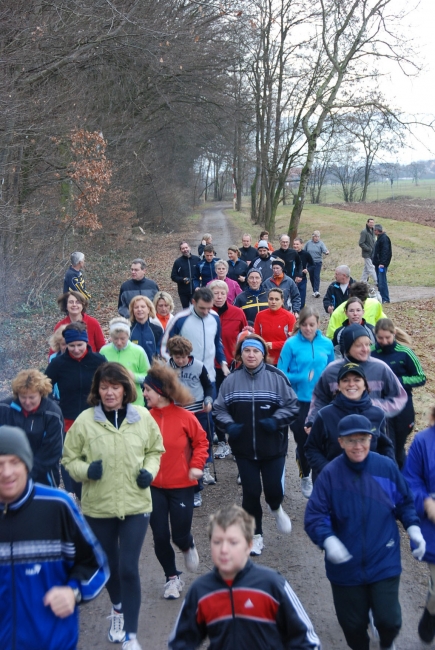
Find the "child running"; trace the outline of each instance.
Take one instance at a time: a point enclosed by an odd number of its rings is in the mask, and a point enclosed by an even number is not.
[[[320,642],[302,605],[286,580],[279,574],[271,569],[254,564],[249,558],[252,547],[255,523],[253,517],[236,504],[224,507],[211,517],[208,529],[214,570],[196,580],[189,589],[168,644],[170,650],[197,649],[207,636],[210,642],[209,650],[265,650],[270,647],[276,650],[291,650],[320,649]]]

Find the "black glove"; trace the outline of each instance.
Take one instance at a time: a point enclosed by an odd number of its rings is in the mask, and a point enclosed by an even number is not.
[[[139,472],[138,476],[137,477],[136,482],[139,488],[144,489],[148,488],[150,485],[153,479],[153,475],[145,469],[143,467]]]
[[[101,479],[102,477],[103,472],[102,459],[91,462],[88,468],[87,475],[89,479],[96,481]]]
[[[259,423],[265,431],[269,433],[273,433],[277,431],[278,427],[278,422],[276,418],[271,417],[259,420]]]
[[[242,432],[244,427],[244,423],[231,423],[231,424],[227,426],[226,430],[229,437],[231,438],[235,438],[239,437]]]

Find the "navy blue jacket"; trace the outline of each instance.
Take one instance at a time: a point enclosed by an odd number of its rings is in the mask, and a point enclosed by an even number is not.
[[[421,520],[421,531],[426,543],[426,551],[423,561],[433,564],[435,563],[435,524],[428,519],[424,509],[424,500],[435,495],[435,427],[433,426],[418,433],[414,438],[409,450],[403,470],[403,474],[414,496],[414,502],[417,513]]]
[[[211,262],[207,262],[205,259],[200,261],[194,268],[193,277],[193,283],[194,289],[200,287],[204,287],[210,282],[215,279],[217,279],[217,275],[215,269],[215,264],[220,258],[214,257]]]
[[[247,282],[239,282],[238,277],[242,276],[246,277],[246,275],[249,270],[248,264],[239,258],[236,262],[230,261],[232,260],[227,260],[227,262],[229,267],[227,277],[237,282],[244,291],[247,286]]]
[[[390,239],[384,231],[383,233],[379,234],[377,238],[372,257],[372,261],[375,266],[384,265],[382,266],[388,267],[391,261],[392,255],[392,247]]]
[[[343,564],[333,564],[325,557],[326,574],[331,583],[343,586],[351,586],[369,584],[399,575],[401,571],[400,550],[400,537],[396,519],[402,522],[405,529],[412,525],[419,526],[420,522],[416,513],[410,488],[393,461],[371,451],[362,463],[351,463],[344,453],[325,467],[316,481],[305,512],[305,530],[313,542],[322,548],[326,537],[337,536],[353,557]]]
[[[284,270],[285,274],[289,276],[293,280],[295,280],[295,277],[302,277],[302,264],[299,253],[293,249],[289,248],[285,250],[280,248],[272,252],[272,257],[281,259],[285,262],[285,266]]]
[[[336,282],[331,283],[328,288],[323,299],[323,305],[326,313],[328,313],[328,309],[331,305],[334,310],[341,304],[347,301],[349,297],[349,286],[355,282],[350,276],[348,285],[346,291],[343,293],[341,289],[340,284]]]
[[[108,579],[109,573],[106,558],[99,544],[72,499],[63,491],[39,485],[30,480],[24,492],[17,501],[7,506],[0,504],[0,546],[2,550],[2,560],[0,564],[0,615],[1,633],[0,646],[2,650],[75,650],[78,639],[78,611],[65,618],[56,617],[50,607],[43,604],[43,596],[54,586],[69,586],[80,590],[84,602],[96,597]]]
[[[318,475],[328,463],[341,454],[342,450],[338,442],[338,425],[341,419],[350,414],[361,414],[368,418],[372,426],[372,437],[370,449],[390,458],[395,462],[394,446],[386,434],[386,421],[384,412],[378,407],[372,404],[369,394],[365,391],[360,400],[350,400],[339,392],[331,404],[319,410],[305,444],[305,453],[310,465]]]
[[[168,644],[169,650],[193,650],[200,647],[207,636],[210,642],[209,650],[251,650],[255,649],[268,650],[310,650],[320,649],[320,642],[302,605],[286,580],[278,573],[265,567],[256,565],[248,559],[247,564],[235,577],[231,587],[224,581],[217,569],[198,578],[189,589]]]
[[[158,355],[160,352],[160,347],[163,334],[163,328],[160,326],[147,320],[144,324],[134,322],[131,329],[130,340],[144,349],[150,363],[151,364],[154,356]]]

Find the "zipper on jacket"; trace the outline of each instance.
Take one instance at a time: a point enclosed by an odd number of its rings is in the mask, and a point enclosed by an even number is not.
[[[236,648],[238,644],[237,645],[236,632],[236,619],[234,605],[233,593],[233,589],[232,584],[230,587],[229,585],[230,599],[231,607],[233,624],[232,626],[232,630],[234,638],[233,648]]]
[[[365,531],[366,521],[365,506],[365,502],[363,496],[362,474],[358,476],[360,482],[359,489],[360,487],[361,505],[361,510],[362,530]],[[362,539],[362,547],[361,562],[363,573],[364,579],[364,583],[366,579],[366,552],[365,535],[363,532]]]
[[[253,439],[254,459],[257,460],[256,438],[255,417],[255,408],[254,387],[254,377],[252,373],[251,375],[252,397],[252,419]]]

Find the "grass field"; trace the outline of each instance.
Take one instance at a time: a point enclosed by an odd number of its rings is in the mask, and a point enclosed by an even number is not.
[[[389,181],[372,183],[368,189],[367,201],[372,201],[383,200],[400,196],[407,196],[415,198],[430,199],[435,199],[435,180],[420,180],[417,186],[413,183],[411,179],[401,179],[394,182],[392,188]],[[338,184],[326,184],[322,190],[321,203],[339,203],[344,201],[340,192],[340,188]],[[308,196],[307,202],[310,200]]]
[[[320,230],[322,239],[331,253],[324,261],[321,279],[328,280],[332,277],[334,268],[340,264],[349,264],[353,277],[360,278],[363,266],[361,251],[358,245],[359,235],[367,220],[365,215],[345,211],[322,206],[306,205],[301,218],[299,234],[306,242],[314,229]],[[393,258],[388,275],[388,282],[392,285],[423,286],[435,286],[435,228],[383,218],[382,223],[392,242],[393,248]],[[249,210],[247,206],[242,213],[228,211],[234,221],[241,229],[245,229],[257,237],[261,229],[261,226],[253,226],[249,218]],[[287,232],[291,213],[291,206],[283,206],[278,211],[276,226],[276,235]]]

